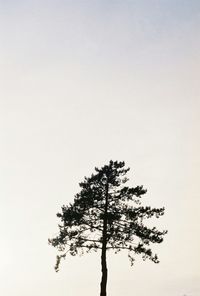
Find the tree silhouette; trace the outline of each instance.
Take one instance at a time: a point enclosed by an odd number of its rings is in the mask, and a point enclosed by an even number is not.
[[[81,188],[80,193],[76,194],[73,203],[62,207],[62,212],[56,215],[62,220],[59,229],[59,235],[52,239],[49,239],[49,243],[60,251],[60,256],[58,254],[55,269],[58,271],[61,258],[64,258],[68,252],[72,255],[83,254],[85,249],[87,252],[101,250],[101,264],[102,276],[100,288],[100,296],[106,296],[107,274],[107,267],[106,256],[108,250],[114,250],[116,253],[122,250],[127,250],[132,266],[135,254],[141,254],[144,260],[149,259],[156,263],[159,262],[157,255],[153,254],[149,246],[152,243],[162,243],[164,234],[168,231],[158,231],[155,227],[151,228],[144,225],[144,219],[154,217],[158,218],[164,214],[164,208],[153,208],[141,205],[141,197],[147,192],[142,186],[130,187],[124,186],[128,180],[126,175],[130,168],[125,168],[125,162],[111,161],[106,165],[99,169],[95,167],[95,174],[92,174],[90,178],[85,177],[83,182],[79,184]]]

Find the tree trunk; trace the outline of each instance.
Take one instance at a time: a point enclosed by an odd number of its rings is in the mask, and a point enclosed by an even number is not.
[[[100,296],[106,296],[106,292],[107,280],[107,276],[108,272],[107,271],[106,254],[106,246],[102,246],[101,263],[102,272],[101,287]]]
[[[107,219],[108,201],[108,184],[107,182],[106,189],[106,193],[105,208],[104,212],[103,229],[103,237],[102,246],[101,263],[102,277],[101,281],[100,290],[100,296],[105,296],[107,295],[106,291],[107,281],[107,275],[108,275],[106,258],[106,254],[107,236]]]

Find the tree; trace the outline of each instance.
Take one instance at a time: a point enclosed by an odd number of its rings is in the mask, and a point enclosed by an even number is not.
[[[73,203],[62,207],[62,212],[56,215],[62,220],[59,229],[59,233],[54,239],[49,239],[49,243],[53,246],[58,248],[61,253],[57,256],[57,260],[55,268],[58,271],[61,258],[64,258],[68,252],[72,255],[83,254],[85,249],[87,252],[101,250],[101,266],[102,276],[100,288],[100,296],[106,296],[107,274],[108,276],[106,256],[108,250],[114,250],[116,253],[122,250],[127,250],[132,266],[135,254],[141,254],[144,260],[149,259],[156,263],[159,262],[157,255],[152,253],[150,247],[150,243],[161,243],[167,231],[158,231],[155,227],[151,228],[144,225],[144,219],[154,217],[158,218],[164,214],[164,208],[153,208],[141,205],[141,198],[147,191],[143,186],[129,187],[124,185],[128,180],[126,175],[130,168],[125,168],[125,162],[111,161],[106,165],[99,169],[95,167],[95,174],[92,174],[90,178],[85,177],[83,182],[79,184],[81,188],[80,192],[76,194]]]

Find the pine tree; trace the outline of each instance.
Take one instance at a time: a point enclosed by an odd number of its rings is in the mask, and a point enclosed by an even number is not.
[[[144,225],[144,219],[154,217],[158,218],[164,214],[164,208],[153,208],[141,205],[141,198],[147,191],[143,186],[129,187],[124,185],[128,180],[126,175],[130,168],[125,168],[125,162],[111,161],[106,165],[99,169],[95,167],[95,174],[92,174],[90,178],[85,177],[83,182],[79,184],[81,188],[80,192],[76,194],[73,203],[62,207],[62,212],[56,215],[62,220],[59,229],[59,235],[52,239],[49,239],[49,243],[60,251],[60,255],[57,256],[57,260],[55,268],[58,271],[61,258],[64,258],[68,252],[73,256],[91,251],[101,251],[101,264],[102,276],[100,288],[100,296],[106,296],[106,289],[108,272],[106,256],[108,250],[114,250],[116,253],[122,250],[127,250],[129,258],[132,266],[136,254],[141,254],[143,259],[149,259],[156,263],[159,262],[157,255],[152,253],[149,243],[161,243],[167,231],[158,231],[155,227],[151,228]]]

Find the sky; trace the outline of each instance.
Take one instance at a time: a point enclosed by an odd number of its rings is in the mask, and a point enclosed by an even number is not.
[[[100,280],[100,253],[90,254],[80,257],[67,257],[57,274],[54,270],[56,251],[48,243],[48,239],[58,232],[56,214],[63,204],[68,204],[79,190],[78,183],[82,181],[84,176],[90,176],[95,166],[101,167],[110,160],[123,160],[131,169],[129,173],[130,185],[144,185],[148,190],[143,204],[166,208],[166,214],[154,224],[169,231],[162,244],[152,247],[159,255],[160,263],[156,264],[138,259],[132,268],[125,252],[115,255],[110,252],[108,258],[108,296],[115,296],[184,296],[199,296],[200,292],[200,225],[199,221],[200,201],[199,197],[200,151],[200,89],[199,85],[200,69],[200,1],[196,0],[90,0],[86,1],[0,0],[0,139],[0,234],[0,294],[4,296],[31,296],[98,295]]]

